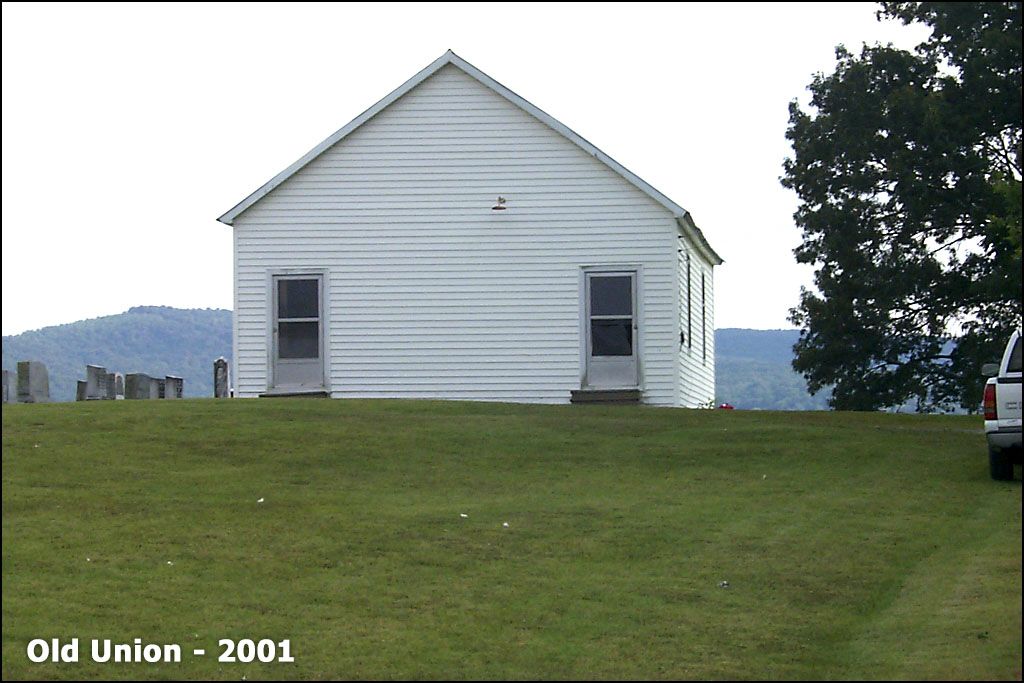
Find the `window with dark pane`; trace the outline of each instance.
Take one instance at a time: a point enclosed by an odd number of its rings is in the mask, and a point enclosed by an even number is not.
[[[707,318],[706,301],[705,276],[702,272],[701,279],[701,292],[702,326],[702,359],[705,363],[707,359],[707,343],[708,339],[707,332]]]
[[[590,314],[594,316],[615,315],[632,316],[632,278],[628,276],[608,276],[604,277],[591,277],[590,282],[591,309]]]
[[[692,293],[692,282],[691,261],[690,256],[688,253],[686,256],[687,300],[687,346],[692,349],[692,302],[693,298]]]
[[[1012,351],[1009,363],[1007,369],[1008,372],[1022,372],[1022,342],[1024,339],[1019,337]]]
[[[283,279],[278,281],[278,319],[313,318],[319,318],[319,304],[318,279]]]
[[[591,352],[593,356],[632,356],[632,318],[626,319],[591,319],[591,339],[592,347]]]
[[[311,359],[319,357],[319,322],[279,322],[278,341],[279,357],[283,359]]]

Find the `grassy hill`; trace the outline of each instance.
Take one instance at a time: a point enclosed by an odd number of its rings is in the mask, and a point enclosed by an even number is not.
[[[196,400],[3,406],[3,679],[514,678],[806,678],[1019,679],[1021,669],[1021,484],[990,481],[977,417],[669,410],[638,407],[534,406],[422,401]],[[89,638],[180,644],[185,654],[178,664],[96,664],[87,660]],[[219,663],[221,638],[290,640],[294,663]],[[82,638],[84,661],[77,664],[28,663],[25,647],[31,638]]]
[[[136,307],[125,313],[3,337],[3,369],[14,370],[18,360],[40,360],[48,366],[52,399],[60,401],[74,401],[76,380],[84,379],[86,363],[98,364],[120,372],[146,372],[155,376],[171,374],[185,377],[186,396],[199,397],[212,396],[212,363],[218,356],[231,357],[231,312],[224,310],[202,309],[185,310],[166,307]],[[803,379],[791,369],[792,347],[799,333],[794,330],[754,330],[729,328],[716,331],[717,398],[744,409],[787,410],[827,410],[827,393],[809,396]]]
[[[185,378],[185,395],[193,397],[213,396],[212,363],[220,356],[231,358],[231,311],[215,309],[178,309],[167,307],[134,307],[122,314],[81,321],[3,337],[2,368],[15,371],[18,360],[35,360],[45,362],[49,374],[51,398],[57,401],[74,401],[77,379],[85,379],[85,364],[98,364],[118,373],[142,372],[155,376],[176,375]]]

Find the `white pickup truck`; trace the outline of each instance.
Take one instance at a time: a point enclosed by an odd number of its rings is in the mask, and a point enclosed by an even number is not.
[[[998,480],[1009,480],[1013,478],[1013,464],[1021,461],[1022,443],[1022,414],[1021,410],[1022,392],[1022,344],[1020,331],[1015,331],[1010,339],[999,364],[992,363],[983,366],[983,373],[990,376],[985,385],[983,400],[986,436],[988,447],[991,478]]]

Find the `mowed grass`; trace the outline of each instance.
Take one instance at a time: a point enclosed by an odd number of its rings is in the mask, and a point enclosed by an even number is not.
[[[667,410],[638,407],[560,407],[442,402],[288,400],[191,400],[3,406],[3,678],[432,678],[737,678],[922,678],[1021,679],[1021,483],[990,481],[979,417]],[[88,660],[92,638],[136,639],[181,645],[185,659],[179,664],[97,664]],[[220,638],[290,639],[295,663],[218,663]],[[79,638],[82,663],[34,664],[25,655],[30,638]]]

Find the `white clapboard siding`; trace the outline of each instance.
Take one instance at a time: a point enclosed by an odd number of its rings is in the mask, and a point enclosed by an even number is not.
[[[332,397],[403,397],[565,403],[582,382],[580,269],[591,265],[639,268],[641,380],[644,401],[656,405],[695,404],[713,385],[713,372],[690,366],[681,371],[678,349],[680,298],[677,252],[680,243],[677,220],[670,211],[578,145],[455,66],[446,65],[234,216],[236,394],[251,397],[268,390],[270,343],[270,274],[280,272],[321,272],[325,273],[326,371]],[[506,211],[491,211],[499,195],[507,198]]]
[[[715,398],[713,267],[700,257],[690,244],[680,239],[677,274],[678,280],[680,330],[686,334],[684,344],[678,345],[679,403],[685,407],[708,406]],[[702,273],[704,277],[704,299],[702,303],[701,282]],[[689,269],[686,265],[689,256]]]

